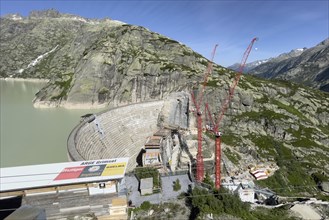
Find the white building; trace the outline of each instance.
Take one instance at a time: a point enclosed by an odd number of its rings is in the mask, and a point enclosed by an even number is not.
[[[254,189],[248,188],[243,188],[242,186],[238,188],[237,192],[241,200],[241,201],[246,202],[254,203],[255,201],[255,193]]]
[[[230,190],[231,192],[236,193],[238,194],[241,201],[246,202],[254,203],[255,201],[255,192],[253,188],[252,189],[253,183],[251,182],[249,182],[245,180],[234,180],[231,178],[226,178],[221,185],[226,188]]]
[[[149,178],[145,178],[141,179],[140,183],[140,187],[141,195],[143,195],[152,194],[153,192],[153,178],[151,177]]]

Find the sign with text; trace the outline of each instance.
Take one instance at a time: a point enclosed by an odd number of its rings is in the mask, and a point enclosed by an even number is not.
[[[71,179],[78,178],[82,172],[85,168],[84,166],[80,166],[78,167],[72,167],[64,168],[64,170],[54,179],[56,180]]]
[[[69,167],[65,167],[57,176],[54,180],[62,180],[79,178],[94,177],[103,176],[107,176],[124,175],[125,170],[127,163],[128,162],[116,162],[115,160],[109,161],[104,160],[106,161],[91,161],[81,162],[81,166]],[[112,162],[113,163],[108,163],[108,162]]]
[[[92,182],[104,182],[117,180],[123,178],[129,161],[129,157],[124,157],[120,158],[113,158],[83,161],[79,161],[60,163],[43,164],[23,166],[0,168],[0,192],[6,192],[43,187],[58,186]]]

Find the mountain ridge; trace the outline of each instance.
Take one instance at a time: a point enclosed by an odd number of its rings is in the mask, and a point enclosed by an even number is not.
[[[329,90],[329,37],[313,47],[309,48],[297,49],[293,50],[288,53],[284,53],[274,58],[271,58],[264,62],[257,65],[245,66],[249,67],[248,70],[249,73],[260,77],[271,79],[280,79],[287,80],[299,83],[318,89],[328,92]],[[235,70],[236,65],[232,66],[229,67]]]
[[[173,92],[199,90],[201,86],[204,72],[207,68],[208,60],[185,45],[165,36],[151,31],[143,27],[110,20],[90,23],[79,20],[58,17],[52,18],[46,17],[35,19],[15,19],[1,18],[0,29],[0,52],[7,55],[0,57],[0,77],[45,78],[50,80],[36,95],[34,102],[35,106],[44,107],[64,107],[71,108],[110,107],[146,101],[163,99]],[[228,110],[223,118],[221,126],[223,146],[223,154],[231,156],[232,160],[230,166],[238,172],[251,164],[268,164],[275,163],[280,169],[266,181],[260,183],[275,188],[293,185],[311,185],[315,188],[300,191],[290,189],[282,194],[312,195],[319,193],[311,176],[314,172],[321,172],[329,176],[329,167],[327,160],[329,153],[329,94],[290,82],[276,79],[268,80],[248,75],[242,75]],[[211,113],[217,114],[230,92],[230,86],[237,73],[215,64],[206,86],[204,98],[209,104]],[[289,163],[281,161],[282,157],[289,158]],[[204,151],[213,151],[211,146]],[[51,12],[52,16],[59,16],[55,13]],[[240,158],[237,163],[233,158]]]
[[[251,73],[252,75],[252,70],[258,67],[258,66],[268,62],[279,62],[290,58],[293,57],[299,56],[299,55],[308,48],[305,47],[303,48],[293,49],[289,52],[283,53],[275,57],[271,57],[267,59],[257,60],[246,64],[243,72],[246,73]],[[237,71],[238,71],[240,64],[238,63],[236,63],[232,65],[227,68]]]

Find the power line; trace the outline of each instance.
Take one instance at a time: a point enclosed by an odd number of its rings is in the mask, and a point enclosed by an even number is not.
[[[221,192],[217,192],[219,193],[212,193],[200,195],[184,195],[183,198],[187,198],[202,197],[214,196],[227,195],[234,195],[234,193],[230,192],[225,193]],[[56,198],[54,198],[50,201],[46,203],[40,204],[37,205],[40,206],[45,206],[53,204],[54,202],[65,202],[65,200],[70,200],[68,199],[74,198],[78,199],[77,196],[71,196],[63,197],[61,201],[59,197],[58,199],[58,194],[56,194]],[[290,186],[290,188],[303,188],[316,187],[313,185],[302,185],[298,186]],[[0,209],[0,211],[8,211],[15,210],[17,209]],[[285,189],[288,187],[282,187],[278,188],[272,188],[271,190],[281,189]],[[160,199],[159,203],[164,202],[169,202],[172,200],[166,201],[162,201],[164,200]],[[156,215],[153,215],[149,217],[153,217]],[[133,207],[127,207],[128,209]],[[129,197],[128,198],[129,200]]]
[[[0,209],[0,213],[2,210],[2,212],[9,211],[14,211],[19,208],[12,208],[10,209]]]
[[[19,183],[30,182],[47,181],[54,181],[54,179],[52,178],[45,178],[47,179],[31,180],[23,180],[11,182],[6,182],[6,184],[9,183]],[[87,183],[91,181],[82,182],[84,178],[80,178],[81,180],[81,182],[75,183],[67,183],[62,185],[71,185],[72,185],[80,183]],[[142,174],[150,174],[148,175],[153,176],[154,172],[146,170],[142,172],[144,173]],[[98,180],[95,180],[91,182],[95,182],[110,181],[114,179],[109,180],[107,179],[102,179]],[[57,185],[53,184],[55,185],[46,185],[43,187],[56,186],[61,186],[61,185]],[[172,176],[177,176],[175,175],[167,175],[161,176],[160,172],[159,174],[161,177]],[[192,170],[196,170],[196,168],[192,166],[191,169]],[[183,173],[183,175],[188,175],[188,173]],[[125,178],[123,177],[123,178],[115,179],[113,180],[117,180]],[[133,175],[138,175],[135,173],[133,173]],[[21,175],[17,175],[18,178]],[[184,171],[188,172],[188,170],[186,170]],[[97,177],[99,176],[95,176],[93,177]],[[44,186],[40,187],[41,188]],[[129,176],[128,174],[127,176]],[[14,177],[13,175],[12,177]],[[91,178],[90,176],[89,178]],[[179,173],[178,174],[179,176]]]
[[[317,187],[316,184],[312,185],[302,185],[298,186],[290,184],[289,184],[284,187],[278,188],[271,188],[271,190],[287,189],[285,190],[287,190],[295,188],[303,189],[304,188]],[[16,181],[15,183],[34,182],[41,181],[39,180],[24,180],[20,181]],[[147,174],[151,176],[154,174],[152,171],[148,170],[144,170],[144,174]],[[59,187],[62,185],[46,185],[44,186],[39,188],[48,187]],[[175,178],[175,175],[166,175],[161,177],[166,177],[166,176]],[[96,180],[92,182],[98,182],[107,181],[109,180]],[[64,185],[72,185],[77,184],[77,183],[68,183]],[[41,179],[44,181],[48,180],[53,181],[53,179],[49,179],[51,178],[47,179]],[[132,172],[134,173],[130,173],[130,175],[136,175],[136,172]],[[189,175],[188,170],[184,170],[188,173],[183,173],[187,175]],[[194,168],[192,165],[191,170],[195,170],[195,166]],[[22,176],[26,176],[24,175],[17,175],[17,177]],[[16,190],[19,191],[25,190],[23,189],[21,190]],[[84,183],[88,183],[86,182],[81,182]],[[83,181],[83,177],[81,180]],[[43,174],[42,172],[40,175]],[[48,173],[43,173],[46,174]],[[13,175],[12,177],[14,177]],[[227,185],[226,183],[225,185]]]
[[[297,186],[289,185],[287,187],[283,187],[271,188],[270,190],[287,189],[288,187],[290,188],[294,188],[298,189],[303,188],[314,188],[318,186],[314,185],[301,185]],[[217,192],[219,193],[214,193],[209,195],[227,195],[231,194],[231,195],[233,194],[229,192],[225,193],[223,193]],[[186,195],[183,197],[191,197],[206,196],[210,196],[208,195]],[[64,200],[72,198],[77,198],[76,194],[75,196],[67,196],[61,198]],[[56,197],[58,197],[60,193],[60,192],[56,194]],[[268,188],[262,188],[264,189],[259,189],[261,190],[265,190]],[[47,204],[51,204],[49,203],[44,203]],[[233,185],[235,184],[231,184],[229,185]],[[198,188],[202,188],[204,187],[200,187]],[[57,199],[59,198],[55,198],[53,199]],[[224,184],[223,186],[225,186]],[[55,190],[54,192],[56,192]],[[47,194],[46,192],[45,194]],[[87,188],[86,189],[87,191]],[[257,192],[257,189],[256,190]]]

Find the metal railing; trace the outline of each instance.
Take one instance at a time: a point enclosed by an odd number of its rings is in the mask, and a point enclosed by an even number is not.
[[[179,171],[175,171],[161,172],[160,175],[162,177],[169,176],[173,176],[182,175],[189,174],[189,170],[177,170]]]

